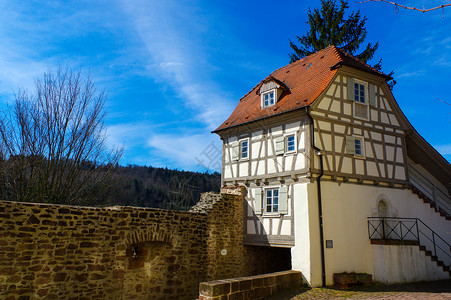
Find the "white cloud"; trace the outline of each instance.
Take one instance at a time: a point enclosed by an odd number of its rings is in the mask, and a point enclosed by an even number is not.
[[[133,2],[125,1],[124,5],[132,18],[135,22],[136,30],[147,48],[149,56],[149,75],[159,82],[171,86],[178,94],[182,107],[194,110],[197,116],[198,121],[206,125],[209,130],[215,129],[227,116],[231,112],[232,108],[224,90],[209,78],[208,70],[215,68],[205,59],[207,52],[199,36],[208,27],[197,10],[195,3],[186,4],[176,1],[137,1]]]
[[[221,161],[221,145],[218,138],[210,134],[197,134],[191,135],[169,134],[156,134],[148,139],[148,145],[157,150],[155,150],[159,157],[163,157],[174,164],[184,169],[196,169],[200,170],[205,169],[220,171]]]
[[[124,124],[119,124],[113,125],[106,127],[107,137],[107,147],[114,147],[119,146],[124,147],[126,151],[131,145],[135,145],[140,143],[144,144],[149,135],[149,132],[152,132],[154,126],[150,124],[146,123],[128,123]]]
[[[437,151],[443,155],[451,155],[451,144],[446,144],[444,145],[440,145],[433,147],[438,150]]]

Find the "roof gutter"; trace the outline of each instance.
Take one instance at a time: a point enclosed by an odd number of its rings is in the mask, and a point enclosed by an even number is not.
[[[321,263],[322,286],[326,286],[325,258],[324,243],[323,221],[322,206],[321,183],[321,179],[324,174],[323,159],[323,155],[321,150],[315,145],[314,132],[314,122],[309,110],[311,108],[308,106],[306,106],[305,109],[307,115],[310,121],[310,138],[311,146],[314,150],[316,155],[318,155],[320,160],[320,173],[317,178],[317,195],[319,220],[320,238]]]

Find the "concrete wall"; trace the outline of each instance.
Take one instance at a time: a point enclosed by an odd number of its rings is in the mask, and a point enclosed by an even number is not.
[[[243,197],[240,191],[230,190],[220,196],[201,212],[180,212],[164,210],[127,207],[95,208],[10,202],[0,201],[0,299],[17,299],[21,297],[53,299],[69,298],[88,299],[195,299],[200,282],[225,278],[251,275],[262,262],[246,258],[254,256],[255,250],[244,246],[242,241]]]
[[[417,245],[413,246],[405,245],[372,245],[374,268],[374,279],[377,281],[387,283],[401,283],[419,281],[442,280],[450,278],[448,272],[444,272],[442,268],[438,268],[436,262],[433,262],[429,256],[425,256],[424,252],[421,251]]]

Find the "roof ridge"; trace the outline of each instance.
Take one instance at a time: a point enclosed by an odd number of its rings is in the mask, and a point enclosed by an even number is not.
[[[269,75],[271,75],[283,69],[288,67],[292,67],[297,64],[299,64],[303,61],[309,58],[311,58],[323,52],[324,52],[330,48],[334,47],[336,47],[332,45],[325,48],[315,52],[298,60],[275,70]]]
[[[373,71],[385,76],[389,76],[376,69],[372,66],[362,61],[362,60],[355,56],[343,50],[342,48],[334,46],[339,56],[344,63],[345,57],[348,57],[355,60],[365,66],[369,68]]]

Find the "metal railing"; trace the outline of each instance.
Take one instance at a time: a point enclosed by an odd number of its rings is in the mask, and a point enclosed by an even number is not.
[[[441,209],[449,215],[451,215],[451,198],[446,191],[442,190],[438,187],[431,181],[427,178],[418,170],[409,163],[409,182],[420,191],[434,203],[436,211],[438,211]]]
[[[450,266],[451,264],[451,245],[436,233],[428,226],[418,218],[396,218],[370,217],[368,220],[368,229],[369,239],[374,240],[387,240],[410,241],[416,241],[420,246],[424,246],[428,252],[429,250],[432,256],[436,256],[439,260],[443,261],[445,265]]]

